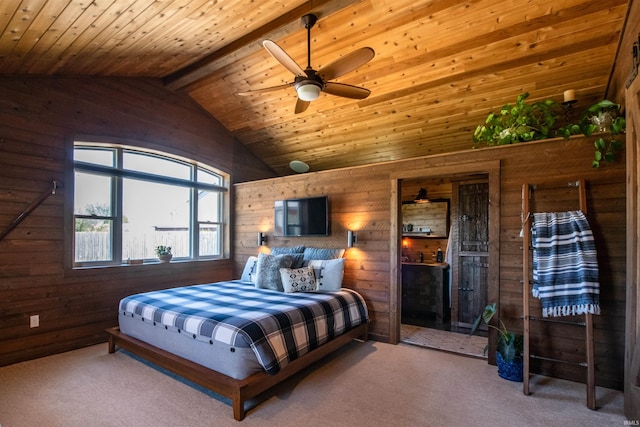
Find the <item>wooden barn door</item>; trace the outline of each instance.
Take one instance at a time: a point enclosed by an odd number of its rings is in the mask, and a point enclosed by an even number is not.
[[[452,300],[454,300],[452,308],[452,330],[457,330],[470,328],[476,318],[483,310],[487,302],[487,290],[489,259],[489,224],[488,220],[489,192],[489,186],[487,181],[480,182],[459,183],[457,193],[457,216],[454,220],[454,231],[456,250],[453,255],[455,256],[456,272],[452,286]]]

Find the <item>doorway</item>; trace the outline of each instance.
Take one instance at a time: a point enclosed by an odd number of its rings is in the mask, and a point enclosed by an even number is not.
[[[397,250],[396,273],[396,287],[392,286],[392,300],[396,297],[397,311],[391,320],[396,321],[397,341],[484,358],[483,350],[487,343],[486,334],[469,336],[470,324],[467,319],[473,315],[474,308],[467,305],[469,297],[459,298],[456,292],[458,288],[471,289],[471,285],[459,286],[460,281],[469,273],[477,283],[473,284],[474,291],[466,291],[467,295],[473,292],[483,294],[484,298],[473,299],[473,306],[482,308],[490,301],[498,301],[499,222],[499,162],[492,162],[479,170],[472,165],[431,168],[421,172],[415,171],[404,173],[392,182],[396,190],[397,214],[391,216],[397,220],[393,227],[397,227],[398,233],[394,238]],[[451,200],[451,226],[445,240],[438,238],[406,239],[407,224],[402,218],[402,203],[412,198],[423,186],[430,198]],[[418,298],[432,298],[438,293],[424,288],[434,282],[433,269],[426,274],[418,273],[410,264],[419,263],[421,257],[424,264],[437,263],[437,248],[448,254],[444,276],[447,283],[446,289],[447,311],[440,315],[432,302],[426,304]],[[465,206],[485,213],[483,217],[476,214],[459,214],[460,188],[472,202],[465,202]],[[472,216],[474,226],[484,222],[484,235],[472,238],[469,230]],[[416,282],[415,275],[422,277],[423,289],[404,289],[403,282]],[[461,228],[457,222],[462,217],[467,219],[466,228]],[[428,309],[424,316],[416,316],[415,309]],[[461,236],[468,236],[463,240],[467,248],[460,248]],[[462,312],[466,317],[460,320],[457,315]]]

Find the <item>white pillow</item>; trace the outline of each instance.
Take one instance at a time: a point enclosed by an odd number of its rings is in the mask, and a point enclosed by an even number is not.
[[[258,257],[254,256],[250,256],[247,261],[243,270],[240,280],[246,282],[251,282],[255,284],[256,280],[257,265]]]
[[[338,258],[340,259],[320,260],[312,260],[308,261],[308,266],[313,267],[317,284],[317,291],[323,292],[324,291],[336,291],[341,290],[344,270],[344,258]]]
[[[298,269],[284,268],[279,269],[283,286],[285,293],[304,292],[315,292],[317,289],[317,283],[315,277],[314,269],[311,267],[303,267]]]

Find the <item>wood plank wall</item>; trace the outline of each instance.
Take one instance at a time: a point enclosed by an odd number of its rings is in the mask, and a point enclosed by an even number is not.
[[[395,287],[391,259],[399,256],[399,249],[394,241],[390,224],[397,191],[392,188],[391,177],[415,177],[422,174],[428,179],[432,169],[447,165],[463,175],[475,164],[500,161],[500,189],[490,189],[500,193],[500,218],[490,220],[499,222],[500,229],[499,256],[499,298],[500,316],[511,329],[522,330],[522,286],[521,191],[522,183],[540,184],[551,181],[562,186],[578,178],[586,178],[589,209],[598,248],[602,288],[601,293],[602,315],[595,318],[596,378],[598,385],[621,389],[623,382],[625,293],[625,162],[623,152],[616,163],[593,169],[590,164],[593,157],[592,140],[585,138],[573,138],[567,141],[560,139],[475,150],[367,166],[304,174],[235,185],[236,209],[236,275],[240,272],[247,257],[257,253],[257,232],[267,232],[269,247],[302,244],[323,247],[345,247],[347,230],[352,229],[358,233],[358,242],[355,248],[347,250],[344,281],[345,286],[358,290],[366,298],[371,314],[371,338],[386,341],[397,334],[398,321],[392,307],[399,303],[392,291]],[[278,199],[328,194],[331,206],[331,236],[319,238],[273,238],[273,203]],[[533,342],[548,350],[553,349],[571,358],[579,356],[584,348],[583,336],[574,332],[537,329],[532,336]],[[584,372],[562,365],[549,366],[533,365],[538,372],[584,382]],[[577,207],[577,199],[570,190],[562,190],[549,195],[540,194],[542,200],[553,201],[558,210],[570,206]]]
[[[625,414],[628,419],[640,419],[640,271],[640,255],[638,251],[640,238],[640,174],[638,170],[640,165],[640,107],[640,78],[637,77],[629,87],[626,94],[627,116],[627,139],[626,143],[627,157],[627,215],[626,232],[628,237],[627,244],[627,259],[626,270],[627,274],[626,315],[626,326],[625,330],[626,340],[625,365]]]
[[[64,188],[49,198],[0,244],[0,365],[72,349],[104,340],[103,329],[116,323],[116,304],[120,297],[130,293],[169,286],[235,278],[248,256],[256,253],[257,231],[266,231],[272,246],[297,244],[296,238],[273,238],[273,201],[280,198],[329,194],[331,202],[332,228],[330,237],[304,240],[306,244],[323,247],[345,247],[348,228],[356,231],[359,239],[357,247],[346,251],[345,284],[363,292],[372,314],[371,337],[387,341],[398,322],[390,318],[391,257],[398,255],[391,241],[392,196],[398,193],[389,180],[405,171],[414,177],[440,166],[459,165],[461,169],[479,162],[501,160],[500,249],[500,316],[513,328],[521,327],[521,315],[520,185],[526,180],[534,183],[552,178],[560,182],[583,176],[589,183],[590,212],[595,218],[603,284],[603,315],[595,318],[597,384],[615,388],[622,388],[625,258],[624,207],[624,159],[597,170],[589,167],[593,154],[591,140],[576,138],[569,141],[555,140],[505,147],[498,147],[375,165],[236,184],[234,237],[235,263],[226,261],[160,265],[131,266],[65,275],[62,260]],[[53,179],[64,181],[65,139],[74,134],[108,136],[138,140],[153,148],[200,160],[233,173],[235,183],[273,176],[272,172],[233,141],[215,121],[189,100],[166,91],[158,81],[140,79],[50,78],[0,78],[0,223],[7,224],[47,188]],[[545,339],[548,344],[569,353],[578,353],[583,342],[568,335],[557,342]],[[580,381],[580,374],[570,369],[539,366],[540,371]],[[41,327],[29,329],[29,315],[40,314]]]
[[[273,176],[273,172],[232,139],[223,127],[191,100],[166,90],[158,80],[139,79],[55,78],[0,78],[0,229],[2,229],[44,192],[50,190],[53,179],[64,183],[65,161],[73,135],[112,137],[204,162],[232,174],[236,182]],[[0,366],[104,341],[104,328],[117,325],[117,303],[121,297],[139,291],[232,278],[233,266],[230,260],[117,267],[69,272],[63,268],[64,240],[63,218],[65,191],[64,186],[47,199],[0,243]],[[40,315],[40,327],[29,328],[29,316]]]
[[[640,0],[631,0],[625,29],[620,45],[619,57],[616,63],[614,72],[610,88],[623,93],[626,104],[627,127],[626,131],[627,167],[627,240],[627,284],[626,321],[625,388],[625,415],[627,419],[640,419],[640,269],[640,256],[638,252],[640,237],[640,212],[639,208],[640,192],[640,78],[637,67],[634,63],[633,46],[640,49]]]

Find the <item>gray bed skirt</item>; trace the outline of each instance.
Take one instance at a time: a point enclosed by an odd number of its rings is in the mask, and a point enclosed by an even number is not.
[[[251,348],[247,347],[234,347],[215,341],[210,341],[205,337],[194,337],[190,334],[179,331],[175,328],[167,327],[144,320],[138,315],[125,315],[120,311],[119,316],[120,331],[127,335],[179,356],[236,379],[243,379],[255,373],[263,370]]]

